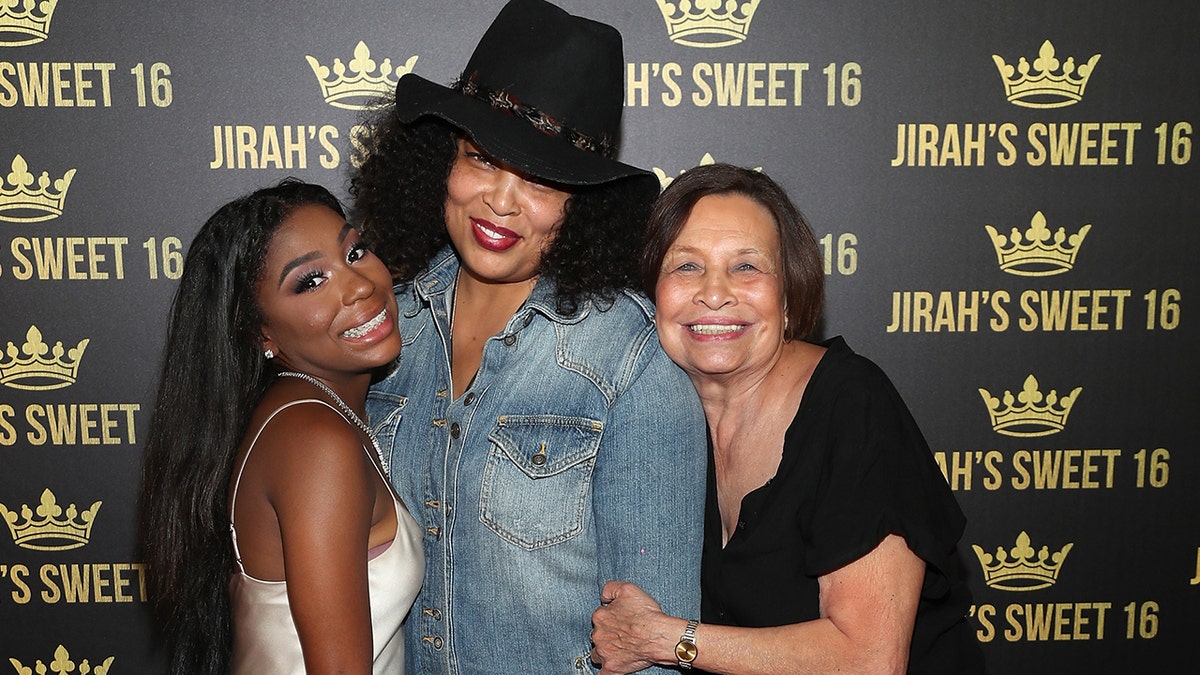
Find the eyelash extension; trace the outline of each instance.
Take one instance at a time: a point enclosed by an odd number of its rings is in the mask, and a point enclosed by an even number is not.
[[[324,273],[318,270],[310,270],[300,275],[295,284],[294,291],[297,295],[313,290],[318,286],[311,284],[313,280],[324,277]]]
[[[363,256],[371,252],[371,247],[363,240],[359,240],[352,245],[347,252],[347,261],[354,261],[361,260]],[[357,259],[355,257],[357,253]]]
[[[293,291],[296,295],[315,290],[319,284],[313,286],[312,282],[316,279],[323,278],[326,274],[321,270],[313,269],[302,273],[297,279]],[[370,248],[366,242],[362,240],[358,240],[349,247],[346,254],[346,261],[351,264],[358,262],[366,255],[370,253]]]

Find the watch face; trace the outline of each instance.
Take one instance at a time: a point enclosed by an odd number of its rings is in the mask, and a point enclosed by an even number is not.
[[[685,640],[681,640],[676,646],[675,651],[678,661],[685,663],[690,663],[695,660],[698,651],[695,644]]]

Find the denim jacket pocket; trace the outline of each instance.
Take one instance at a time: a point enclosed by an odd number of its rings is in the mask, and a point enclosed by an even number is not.
[[[373,389],[368,391],[366,406],[369,425],[374,433],[379,446],[390,450],[399,424],[403,416],[402,411],[407,403],[407,398],[396,394],[380,390]]]
[[[592,419],[551,415],[501,415],[489,434],[490,448],[483,476],[480,497],[480,521],[502,539],[528,550],[540,549],[566,541],[582,531],[585,513],[588,508],[591,479],[603,431],[603,423]]]

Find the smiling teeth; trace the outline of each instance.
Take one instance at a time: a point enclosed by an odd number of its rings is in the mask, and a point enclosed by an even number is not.
[[[696,324],[688,327],[692,332],[707,335],[717,335],[730,333],[738,331],[744,328],[744,325],[738,324],[728,325],[730,324]]]
[[[369,321],[358,327],[347,330],[341,336],[352,339],[362,337],[382,324],[386,317],[386,308]]]

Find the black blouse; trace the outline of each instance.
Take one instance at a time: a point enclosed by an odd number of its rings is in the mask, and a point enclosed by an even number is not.
[[[956,546],[966,522],[918,427],[889,379],[874,363],[854,353],[839,336],[822,344],[828,348],[812,375],[786,436],[777,475],[744,497],[736,529],[724,549],[711,455],[709,465],[702,577],[702,622],[749,627],[786,625],[820,618],[818,577],[866,555],[891,533],[904,537],[910,549],[927,563],[910,651],[909,673],[982,673],[982,654],[965,618],[972,598],[957,573]]]

